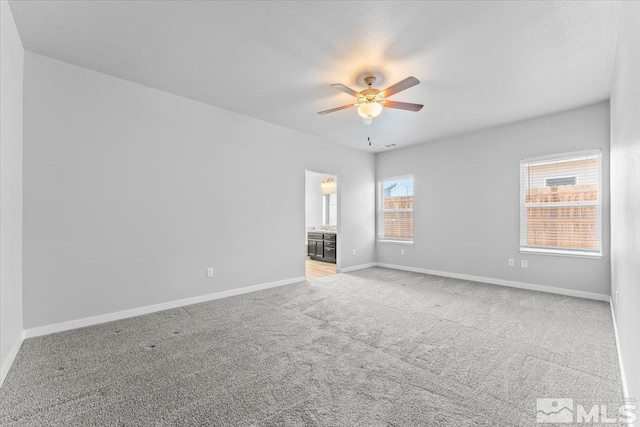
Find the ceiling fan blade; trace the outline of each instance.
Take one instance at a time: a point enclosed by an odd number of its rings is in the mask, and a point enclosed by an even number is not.
[[[386,98],[392,95],[405,90],[414,86],[420,83],[420,81],[414,77],[411,76],[389,87],[381,92],[381,95]]]
[[[318,112],[317,114],[322,115],[327,114],[333,112],[342,110],[355,107],[355,104],[350,104],[348,105],[347,105],[331,109]]]
[[[336,84],[332,84],[331,86],[338,90],[358,98],[359,92],[356,91],[342,84],[338,83]]]
[[[424,106],[422,104],[418,104],[402,102],[391,101],[387,101],[384,103],[384,107],[394,108],[399,109],[407,110],[416,112],[421,110]]]

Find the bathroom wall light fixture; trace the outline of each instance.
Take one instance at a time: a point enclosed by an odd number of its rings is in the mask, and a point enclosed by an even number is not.
[[[325,194],[331,194],[336,192],[336,186],[337,188],[336,182],[334,179],[330,178],[329,179],[323,180],[321,183],[321,189],[324,195]]]

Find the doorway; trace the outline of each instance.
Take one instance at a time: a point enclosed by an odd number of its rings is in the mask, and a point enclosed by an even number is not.
[[[338,244],[339,240],[338,227],[339,200],[338,195],[338,176],[334,174],[316,172],[306,170],[305,175],[305,243],[307,251],[305,262],[306,279],[310,280],[335,274],[338,261]]]

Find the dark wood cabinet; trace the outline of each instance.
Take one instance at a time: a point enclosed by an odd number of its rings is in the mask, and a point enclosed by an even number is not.
[[[327,246],[325,247],[324,248],[324,260],[328,262],[336,262],[336,248]]]
[[[321,240],[309,240],[308,243],[308,255],[312,257],[323,257],[324,253],[323,241]]]
[[[315,260],[336,263],[336,234],[330,233],[310,233],[308,235],[308,256]]]

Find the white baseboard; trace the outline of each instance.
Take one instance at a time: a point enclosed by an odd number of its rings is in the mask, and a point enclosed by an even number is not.
[[[344,273],[351,272],[368,268],[373,267],[374,267],[378,264],[375,263],[365,263],[367,264],[362,264],[344,268],[338,269],[340,270],[336,272],[338,273]]]
[[[98,324],[142,315],[165,310],[199,303],[224,298],[277,287],[304,281],[305,276],[255,285],[194,297],[152,305],[127,310],[63,322],[55,324],[30,328],[24,331],[24,338],[30,338],[65,331]]]
[[[255,285],[189,298],[152,305],[116,312],[27,329],[19,336],[6,359],[2,364],[0,374],[0,384],[1,386],[17,354],[24,339],[55,333],[156,312],[218,299],[234,296],[300,282],[306,280],[305,276]],[[612,314],[624,395],[628,398],[628,391],[621,356],[615,315],[610,296],[601,294],[532,284],[520,282],[432,270],[384,263],[367,263],[340,269],[339,273],[346,273],[377,266],[386,268],[467,280],[557,294],[603,301],[608,301],[611,305]]]
[[[2,386],[6,377],[25,338],[25,334],[23,330],[14,343],[9,353],[6,358],[3,362],[0,369],[0,386]]]
[[[562,288],[553,287],[493,278],[446,272],[390,264],[380,263],[376,263],[377,266],[387,268],[433,275],[486,283],[536,291],[583,298],[608,302],[611,299],[609,295],[595,293]]]
[[[48,325],[25,329],[23,339],[35,337],[93,325],[151,313],[174,308],[257,291],[304,281],[307,277],[303,276],[294,278],[250,286],[194,297],[105,314]],[[609,301],[610,297],[606,295],[561,288],[476,276],[446,272],[382,263],[367,263],[340,269],[339,273],[346,273],[377,266],[387,268],[468,280],[544,292],[604,301]]]
[[[626,378],[623,362],[620,344],[615,313],[613,302],[610,297],[611,316],[612,315],[616,345],[620,374],[623,391],[623,397],[627,400],[629,397],[628,388]]]

